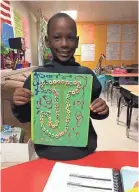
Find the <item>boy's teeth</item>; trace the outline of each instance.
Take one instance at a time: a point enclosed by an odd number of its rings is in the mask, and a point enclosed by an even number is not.
[[[66,56],[64,55],[68,55],[68,52],[60,52],[60,54]]]

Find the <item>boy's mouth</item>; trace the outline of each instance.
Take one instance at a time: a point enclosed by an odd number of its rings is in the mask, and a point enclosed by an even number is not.
[[[70,53],[70,51],[59,51],[60,56],[64,57],[68,57]]]

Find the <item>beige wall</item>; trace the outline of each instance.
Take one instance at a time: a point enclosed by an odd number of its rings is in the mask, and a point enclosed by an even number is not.
[[[37,44],[38,40],[37,29],[37,22],[33,17],[30,11],[27,6],[26,6],[24,2],[15,1],[11,1],[11,10],[12,24],[14,28],[14,21],[13,17],[14,19],[13,11],[15,10],[22,16],[20,17],[24,17],[28,19],[29,23],[29,41],[30,49],[27,49],[26,52],[26,59],[31,62],[32,66],[38,66],[38,48]]]

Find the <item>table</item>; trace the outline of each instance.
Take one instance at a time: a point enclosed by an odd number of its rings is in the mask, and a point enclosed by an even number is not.
[[[109,82],[105,82],[107,83],[107,101],[109,101],[109,92],[110,84],[112,84],[111,93],[111,101],[112,103],[113,91],[113,87],[115,83],[119,84],[119,78],[123,78],[121,77],[126,78],[134,77],[135,78],[135,82],[136,81],[139,75],[138,73],[127,73],[125,74],[105,74],[106,76],[107,77],[112,79],[107,81]]]
[[[134,91],[136,92],[131,92],[132,96],[132,99],[133,103],[138,104],[138,102],[139,92],[137,91],[138,92]]]
[[[136,72],[138,72],[138,67],[125,67],[126,71],[129,73],[133,71]]]
[[[127,107],[127,115],[126,126],[127,126],[126,130],[126,134],[129,139],[129,134],[131,121],[132,111],[133,108],[137,108],[138,106],[138,93],[139,85],[120,85],[120,92],[122,96],[119,99],[118,106],[117,121],[118,122],[119,122],[120,110],[121,99],[124,97],[126,99]]]
[[[36,160],[22,164],[8,168],[2,170],[1,173],[2,181],[1,179],[2,192],[42,192],[51,172],[52,169],[56,161],[52,161],[44,159],[38,159],[40,160]],[[102,152],[96,152],[86,157],[79,160],[70,161],[66,161],[65,163],[78,164],[76,165],[92,166],[108,168],[114,168],[119,169],[123,166],[133,166],[137,167],[138,165],[138,153],[136,152],[113,151],[112,151],[106,151]]]
[[[134,91],[132,92],[131,93],[131,94],[136,96],[139,97],[139,92],[138,91]]]
[[[138,69],[138,67],[125,67],[126,70],[130,70],[131,68],[131,70]]]
[[[139,85],[120,85],[121,88],[128,91],[129,92],[138,92],[139,86]]]
[[[130,127],[131,121],[132,112],[133,108],[138,108],[138,95],[139,97],[138,88],[137,90],[130,92],[131,96],[131,100],[129,104],[128,103],[129,107],[129,114],[128,118],[129,120],[128,119],[127,132],[127,136],[129,136]]]

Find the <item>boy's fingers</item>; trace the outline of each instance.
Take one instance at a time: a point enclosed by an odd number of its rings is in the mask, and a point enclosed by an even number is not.
[[[14,98],[13,96],[13,100],[16,104],[16,102],[23,102],[27,103],[29,100],[29,98],[19,96],[15,96]]]
[[[100,112],[104,111],[107,107],[105,104],[103,105],[102,106],[97,108],[92,111],[96,112]]]
[[[17,101],[13,103],[16,105],[25,105],[27,103],[25,102]]]
[[[31,95],[31,91],[25,88],[19,88],[15,90],[15,93],[23,93],[24,92],[29,94],[30,95]]]
[[[92,103],[91,108],[91,110],[95,110],[100,107],[104,105],[106,105],[106,104],[103,100],[99,102],[97,102],[94,106]]]
[[[97,113],[101,115],[102,115],[107,113],[108,111],[108,106],[104,111]]]
[[[94,105],[98,103],[99,102],[104,101],[100,98],[98,98],[94,100],[91,105]]]
[[[31,91],[27,89],[25,89],[21,88],[23,89],[18,89],[14,92],[14,96],[20,96],[30,98],[31,96]]]
[[[29,93],[25,92],[21,91],[23,92],[18,92],[13,95],[18,96],[19,96],[27,98],[30,98],[31,96]]]

